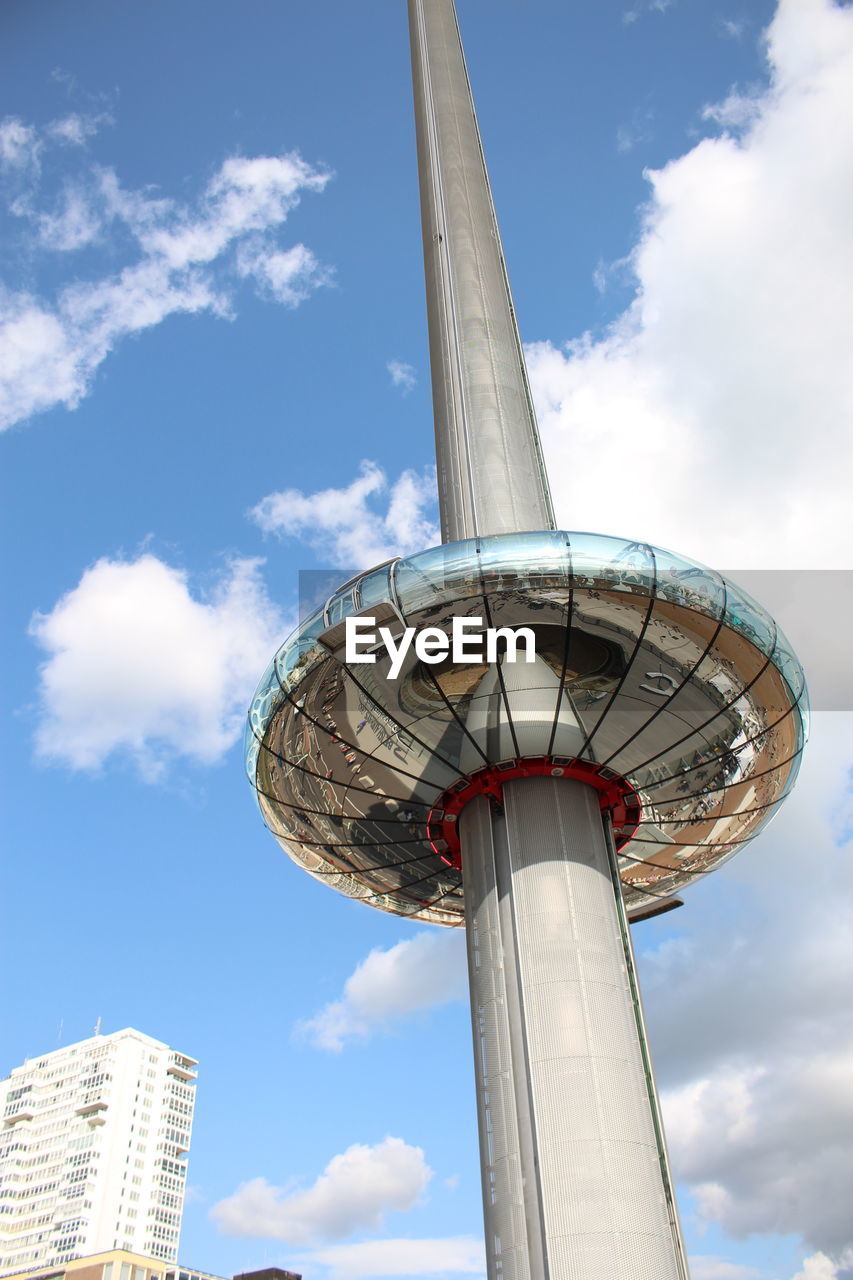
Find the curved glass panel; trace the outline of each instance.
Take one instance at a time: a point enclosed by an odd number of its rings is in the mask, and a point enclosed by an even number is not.
[[[523,533],[479,539],[479,562],[485,590],[489,593],[524,588],[541,589],[569,587],[569,549],[566,534],[551,531]]]
[[[243,737],[243,755],[245,769],[251,783],[256,786],[256,781],[260,748],[260,742],[254,730],[251,719],[247,716]]]
[[[679,556],[668,550],[658,550],[656,554],[658,580],[657,593],[675,604],[707,614],[715,619],[721,617],[725,608],[727,597],[727,587],[721,575],[703,566]]]
[[[394,586],[399,606],[404,615],[422,611],[457,598],[479,593],[481,583],[477,545],[474,539],[440,546],[396,562],[394,569]]]
[[[773,656],[776,642],[777,628],[773,619],[753,598],[735,583],[729,580],[727,584],[727,595],[726,610],[727,620],[733,625],[764,653],[768,656]]]
[[[773,656],[773,660],[787,683],[793,698],[798,704],[807,735],[810,717],[809,697],[803,670],[786,635],[777,628],[776,637],[776,648]]]
[[[326,626],[329,627],[356,611],[355,594],[357,586],[353,585],[339,592],[329,599],[325,607],[325,616]]]
[[[276,703],[283,697],[276,666],[275,656],[268,665],[260,681],[248,715],[250,728],[258,738],[262,738]]]
[[[391,566],[386,565],[370,572],[361,577],[355,585],[358,601],[358,607],[362,609],[391,600],[391,593],[389,575]]]
[[[602,580],[617,590],[638,591],[647,594],[653,592],[656,572],[654,551],[649,545],[603,535],[588,533],[570,533],[570,539],[573,573],[577,584],[591,586]]]
[[[319,644],[318,638],[326,628],[324,609],[320,609],[305,622],[289,639],[276,656],[275,662],[279,680],[285,689],[292,690],[316,663],[328,654]]]

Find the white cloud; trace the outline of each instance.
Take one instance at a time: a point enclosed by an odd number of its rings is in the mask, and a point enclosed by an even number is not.
[[[80,144],[93,132],[100,120],[72,115],[47,127],[42,136],[18,120],[6,120],[0,128],[0,163],[32,171],[29,182],[10,199],[9,209],[20,221],[29,251],[73,251],[102,244],[112,264],[117,245],[130,239],[137,257],[118,272],[65,284],[51,300],[10,288],[0,294],[0,430],[60,403],[73,409],[89,391],[98,367],[121,339],[155,325],[173,314],[207,312],[223,316],[231,313],[234,284],[240,279],[252,280],[262,294],[293,308],[330,277],[304,244],[282,249],[273,237],[305,192],[322,192],[331,174],[308,164],[295,152],[277,156],[228,158],[213,175],[194,207],[122,188],[115,171],[94,166],[66,176],[58,205],[47,208],[40,203],[36,162],[49,141]]]
[[[36,131],[32,126],[27,125],[17,117],[7,117],[0,124],[0,167],[7,170],[24,169],[37,164],[40,147]]]
[[[410,364],[396,360],[392,360],[387,363],[386,367],[391,377],[392,385],[401,389],[403,394],[407,394],[416,384],[416,369]]]
[[[208,184],[197,211],[169,206],[169,218],[153,223],[146,219],[133,228],[142,247],[152,257],[163,258],[174,271],[196,264],[208,264],[221,255],[232,242],[249,233],[258,233],[279,226],[298,202],[303,191],[322,191],[330,177],[329,173],[313,169],[295,152],[276,157],[230,158],[224,162]]]
[[[671,6],[675,0],[644,0],[644,3],[637,4],[633,8],[623,12],[623,22],[628,25],[635,23],[642,15],[644,12],[664,14]]]
[[[473,1237],[452,1237],[433,1239],[388,1239],[333,1246],[314,1251],[308,1261],[313,1265],[322,1265],[331,1269],[331,1280],[371,1280],[375,1277],[434,1277],[438,1280],[447,1275],[456,1274],[485,1276],[485,1255],[482,1241]]]
[[[718,1223],[731,1236],[740,1240],[754,1233],[800,1234],[808,1247],[839,1260],[853,1247],[853,1221],[848,1210],[853,1187],[853,1018],[853,868],[849,854],[851,783],[850,715],[818,715],[796,794],[764,835],[705,886],[693,890],[671,927],[679,932],[651,953],[641,953],[640,967],[675,1174],[694,1192],[700,1220]]]
[[[804,1259],[802,1268],[791,1280],[835,1280],[840,1277],[839,1266],[824,1254],[819,1252]],[[839,1265],[847,1267],[853,1259],[848,1257]]]
[[[312,1186],[305,1190],[273,1187],[260,1177],[241,1185],[236,1192],[213,1207],[210,1214],[223,1234],[279,1239],[302,1245],[342,1239],[357,1231],[380,1228],[387,1212],[402,1212],[412,1208],[424,1192],[432,1174],[421,1149],[407,1145],[402,1139],[390,1137],[373,1146],[355,1144],[332,1159]]]
[[[321,266],[313,253],[302,244],[298,244],[285,251],[275,251],[268,242],[262,241],[242,246],[237,258],[237,268],[242,277],[254,279],[270,297],[286,306],[294,307],[307,298],[314,289],[331,281],[330,272]]]
[[[651,198],[632,258],[637,288],[634,302],[600,339],[589,334],[560,350],[545,341],[527,349],[560,523],[573,528],[611,528],[618,512],[619,531],[724,565],[844,567],[848,558],[849,490],[853,479],[853,370],[848,339],[853,327],[853,235],[850,214],[853,189],[853,9],[821,0],[782,0],[766,41],[771,83],[762,96],[736,101],[744,131],[706,139],[650,177]],[[734,99],[716,113],[733,126]]]
[[[853,1068],[853,1043],[816,1055],[805,1042],[799,1053],[790,1050],[779,1059],[742,1067],[719,1065],[710,1077],[668,1093],[665,1106],[676,1170],[691,1183],[701,1220],[720,1222],[728,1233],[739,1239],[755,1232],[784,1234],[797,1227],[811,1243],[820,1238],[835,1251],[850,1239],[850,1227],[833,1198],[843,1187],[848,1194],[853,1182],[853,1156],[849,1153],[853,1131],[853,1098],[849,1087]]]
[[[743,20],[729,19],[720,19],[718,22],[719,29],[724,35],[732,39],[738,40],[743,36],[746,29],[746,22]]]
[[[205,310],[224,313],[226,304],[223,296],[212,291],[210,281],[193,272],[176,279],[163,264],[153,260],[145,260],[110,279],[67,286],[54,309],[29,294],[0,292],[0,430],[61,402],[73,409],[88,392],[93,374],[120,338],[147,328],[178,312],[195,313]]]
[[[730,1262],[717,1256],[705,1255],[691,1255],[689,1259],[691,1280],[759,1280],[761,1273],[753,1267]]]
[[[359,476],[344,488],[331,488],[306,495],[294,489],[268,494],[248,514],[264,532],[280,536],[301,538],[336,565],[348,568],[369,568],[394,556],[410,554],[440,542],[440,530],[428,514],[435,504],[435,480],[432,470],[421,476],[411,470],[405,470],[389,488],[385,473],[374,462],[366,461],[361,464]],[[379,510],[377,499],[386,498],[385,512]]]
[[[68,183],[63,193],[63,204],[59,212],[39,214],[37,220],[39,242],[44,248],[57,251],[74,251],[94,242],[98,237],[102,228],[101,218],[83,188]]]
[[[465,997],[467,977],[464,931],[460,930],[439,930],[420,933],[385,950],[376,947],[357,967],[345,983],[342,997],[326,1006],[312,1019],[299,1026],[318,1048],[339,1051],[347,1040],[364,1040],[394,1020]]]
[[[702,111],[702,119],[716,123],[723,128],[736,131],[744,129],[759,119],[762,113],[765,95],[759,88],[754,88],[750,92],[734,91],[720,102],[706,105]]]
[[[652,128],[654,120],[654,113],[651,109],[638,110],[634,112],[631,122],[617,128],[616,141],[617,151],[624,154],[630,151],[639,145],[649,142],[653,136]]]
[[[96,134],[102,125],[112,123],[112,117],[107,113],[100,113],[94,116],[80,113],[69,113],[68,115],[52,122],[47,126],[45,131],[49,136],[66,145],[73,146],[83,146],[88,139]]]
[[[49,656],[41,668],[36,746],[39,757],[80,769],[95,769],[113,754],[129,755],[147,779],[157,779],[176,755],[207,764],[216,760],[240,737],[250,696],[283,631],[282,618],[267,596],[259,572],[259,561],[237,560],[223,573],[206,599],[192,596],[186,573],[146,553],[133,561],[102,559],[85,572],[78,585],[61,598],[48,614],[36,614],[29,630]]]

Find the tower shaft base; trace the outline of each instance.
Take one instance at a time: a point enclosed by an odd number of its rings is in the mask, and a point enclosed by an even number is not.
[[[596,792],[581,782],[543,776],[506,783],[502,813],[482,796],[468,803],[460,817],[488,1270],[489,1280],[686,1280],[687,1274],[634,973],[631,949],[608,833],[603,825]]]

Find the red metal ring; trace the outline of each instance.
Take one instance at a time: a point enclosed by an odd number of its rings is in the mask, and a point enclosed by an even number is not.
[[[588,761],[544,757],[509,761],[496,765],[489,765],[465,778],[461,778],[443,793],[428,815],[427,832],[430,845],[446,864],[462,870],[461,849],[458,833],[458,818],[465,805],[476,796],[486,795],[501,803],[503,783],[521,778],[539,776],[562,777],[583,782],[597,790],[602,811],[610,812],[617,851],[621,849],[633,836],[641,820],[641,803],[633,787],[621,776]]]

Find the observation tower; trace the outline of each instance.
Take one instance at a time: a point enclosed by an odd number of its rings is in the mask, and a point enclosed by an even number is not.
[[[489,1280],[685,1280],[688,1276],[629,935],[629,922],[679,905],[682,890],[711,872],[760,831],[794,784],[808,723],[804,673],[785,638],[761,606],[716,572],[667,550],[622,538],[557,530],[457,23],[453,0],[409,0],[442,545],[377,567],[345,583],[281,646],[261,682],[249,715],[245,759],[265,823],[288,854],[310,874],[358,901],[425,922],[466,927]],[[347,618],[383,627],[396,643],[407,626],[450,637],[456,619],[468,619],[470,658],[420,658],[411,647],[396,675],[387,646],[377,643],[365,662],[347,661]],[[511,661],[511,647],[477,650],[476,636],[488,629],[522,627],[536,637],[533,661]]]

